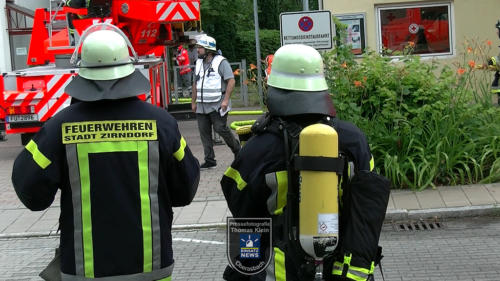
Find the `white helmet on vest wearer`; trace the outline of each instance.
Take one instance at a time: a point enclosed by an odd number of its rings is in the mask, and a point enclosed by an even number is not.
[[[209,50],[214,52],[218,51],[216,49],[216,41],[213,37],[206,35],[201,35],[201,36],[197,38],[196,46],[197,44],[197,46],[205,48],[207,50]]]

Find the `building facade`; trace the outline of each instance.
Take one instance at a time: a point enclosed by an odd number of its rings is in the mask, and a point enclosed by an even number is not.
[[[329,10],[344,23],[348,25],[348,43],[352,44],[355,53],[360,54],[366,48],[388,55],[395,55],[407,45],[413,46],[416,54],[427,57],[434,57],[449,60],[453,60],[466,49],[469,41],[490,43],[495,55],[499,51],[495,48],[499,43],[494,25],[500,18],[500,0],[424,0],[420,1],[400,0],[336,0],[334,1],[324,1],[324,9]]]

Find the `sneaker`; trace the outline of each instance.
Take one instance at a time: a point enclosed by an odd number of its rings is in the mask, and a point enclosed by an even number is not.
[[[206,163],[203,163],[200,167],[200,169],[207,169],[216,167],[216,163],[204,162]]]

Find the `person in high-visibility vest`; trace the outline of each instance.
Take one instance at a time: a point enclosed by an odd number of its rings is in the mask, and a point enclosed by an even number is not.
[[[170,280],[174,264],[171,229],[173,218],[172,207],[188,205],[192,200],[197,190],[200,175],[199,164],[181,135],[176,121],[167,111],[141,100],[136,96],[150,91],[150,83],[133,64],[134,60],[130,58],[127,40],[117,27],[107,24],[99,24],[90,28],[103,27],[93,32],[82,34],[81,59],[78,63],[79,71],[64,91],[78,101],[52,117],[17,156],[12,170],[12,183],[19,198],[26,207],[34,211],[44,210],[54,202],[57,191],[61,190],[60,241],[60,270],[54,280]]]
[[[236,156],[240,149],[240,145],[227,125],[228,112],[231,108],[231,103],[230,98],[235,86],[235,81],[233,72],[227,59],[217,52],[215,39],[206,35],[197,38],[197,49],[199,58],[196,63],[192,89],[192,109],[196,114],[201,140],[203,145],[205,162],[200,167],[203,169],[214,168],[217,164],[213,147],[214,143],[212,135],[212,128],[222,137],[233,153]]]
[[[499,83],[500,77],[500,53],[498,56],[492,57],[488,60],[488,68],[494,71],[495,71],[494,79],[491,86],[491,90],[492,94],[497,94],[498,99],[498,103],[500,106],[500,87]],[[497,34],[500,39],[500,19],[495,25]]]

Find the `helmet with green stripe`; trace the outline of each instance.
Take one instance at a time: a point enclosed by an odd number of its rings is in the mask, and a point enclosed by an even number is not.
[[[322,58],[318,51],[311,47],[306,45],[296,44],[291,44],[283,46],[276,51],[268,80],[268,91],[266,103],[271,114],[277,116],[288,116],[306,114],[320,114],[324,115],[335,116],[335,110],[331,99],[328,92],[328,87],[324,75],[324,68]]]

